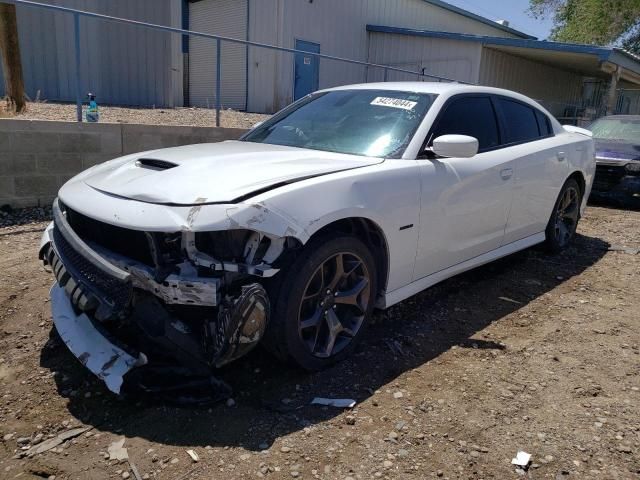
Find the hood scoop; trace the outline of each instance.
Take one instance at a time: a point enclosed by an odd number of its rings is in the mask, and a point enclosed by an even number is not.
[[[149,158],[141,158],[136,161],[136,166],[149,169],[156,170],[167,170],[178,166],[178,164],[174,163],[164,160]]]

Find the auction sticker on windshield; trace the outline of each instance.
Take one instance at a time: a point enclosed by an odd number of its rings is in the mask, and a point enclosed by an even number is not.
[[[371,105],[385,106],[387,107],[398,108],[406,110],[412,110],[417,104],[417,102],[396,98],[382,97],[376,97],[371,103]]]

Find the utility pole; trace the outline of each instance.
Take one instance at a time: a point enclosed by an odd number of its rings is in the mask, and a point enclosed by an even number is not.
[[[17,25],[16,6],[12,4],[0,3],[0,48],[1,52],[5,86],[5,93],[17,113],[23,112],[26,107],[22,69]]]

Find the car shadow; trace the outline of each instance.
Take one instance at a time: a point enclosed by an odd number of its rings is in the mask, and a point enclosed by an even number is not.
[[[54,376],[59,394],[69,399],[67,405],[71,415],[100,430],[172,445],[207,446],[241,446],[250,450],[258,450],[270,445],[281,436],[330,419],[342,413],[340,409],[309,405],[313,397],[350,398],[362,403],[377,390],[387,387],[402,373],[426,364],[451,348],[503,349],[510,348],[480,331],[502,319],[598,262],[610,246],[599,238],[578,235],[572,247],[557,255],[549,255],[540,248],[532,248],[452,278],[421,293],[384,312],[377,312],[359,347],[348,359],[322,372],[310,374],[278,362],[261,348],[221,370],[219,376],[234,388],[235,406],[219,403],[210,408],[184,408],[122,399],[111,394],[72,357],[53,330],[41,354],[41,366],[56,372]]]

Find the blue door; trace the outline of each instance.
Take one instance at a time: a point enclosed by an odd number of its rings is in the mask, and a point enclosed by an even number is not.
[[[315,56],[296,53],[294,61],[294,100],[297,100],[318,89],[319,81],[319,58]],[[295,44],[295,49],[315,53],[320,53],[320,45],[316,43],[296,39]]]

